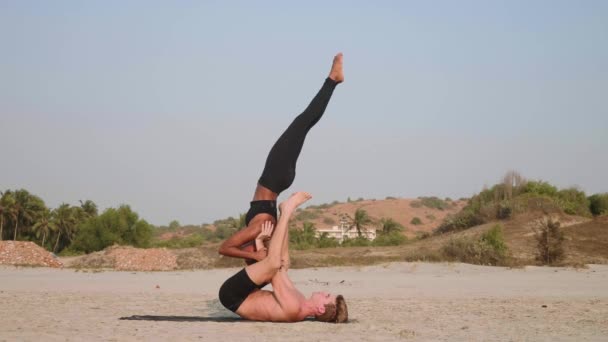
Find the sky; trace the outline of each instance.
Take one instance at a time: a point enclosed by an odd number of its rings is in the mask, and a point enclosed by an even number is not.
[[[102,209],[128,204],[150,223],[163,226],[176,219],[182,224],[201,224],[246,212],[270,147],[295,116],[305,108],[327,76],[334,53],[343,52],[346,82],[338,86],[321,121],[310,131],[298,162],[296,182],[279,199],[298,189],[313,193],[313,204],[359,198],[438,196],[455,198],[468,197],[498,182],[508,170],[515,170],[528,179],[547,181],[561,188],[575,186],[589,194],[608,191],[608,2],[604,1],[443,1],[125,1],[0,1],[0,190],[24,188],[44,199],[48,207],[91,199]]]

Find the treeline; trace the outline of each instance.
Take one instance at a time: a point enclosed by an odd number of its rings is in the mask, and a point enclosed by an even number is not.
[[[533,211],[541,211],[546,213],[561,212],[571,215],[590,217],[608,214],[608,193],[598,194],[587,196],[584,191],[574,188],[559,189],[545,181],[528,181],[516,172],[510,171],[504,177],[502,182],[482,191],[478,194],[472,197],[462,211],[454,215],[448,216],[435,232],[437,234],[465,229],[495,220],[507,219],[515,214]]]
[[[103,249],[114,244],[124,244],[139,247],[149,247],[154,228],[141,218],[127,205],[123,205],[117,208],[109,208],[99,215],[97,206],[92,200],[80,201],[79,207],[65,203],[54,209],[48,208],[42,199],[24,189],[0,191],[0,239],[32,241],[52,252],[65,254],[88,253]]]
[[[245,214],[241,214],[238,218],[231,217],[214,221],[212,224],[193,225],[181,226],[178,221],[174,220],[167,226],[159,226],[155,233],[159,235],[167,233],[177,233],[178,231],[183,234],[176,234],[172,237],[168,239],[157,239],[151,243],[153,247],[178,248],[185,248],[196,247],[206,242],[214,242],[223,241],[245,226]]]

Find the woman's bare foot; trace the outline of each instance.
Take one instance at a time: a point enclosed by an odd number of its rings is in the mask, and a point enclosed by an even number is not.
[[[339,53],[334,57],[332,67],[329,76],[329,78],[338,83],[342,83],[344,81],[343,64],[343,53]]]
[[[312,198],[312,195],[306,192],[297,192],[293,194],[287,199],[278,205],[282,215],[293,212],[299,206],[307,201]]]

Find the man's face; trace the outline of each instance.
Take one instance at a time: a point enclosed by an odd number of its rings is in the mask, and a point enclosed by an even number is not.
[[[335,304],[336,300],[336,296],[331,295],[330,293],[324,292],[314,292],[311,297],[312,300],[316,306],[323,306],[327,304]]]

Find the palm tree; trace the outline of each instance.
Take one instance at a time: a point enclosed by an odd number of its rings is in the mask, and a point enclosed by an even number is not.
[[[11,222],[17,222],[19,210],[18,205],[16,202],[12,192],[8,191],[4,194],[3,199],[4,202],[3,207],[3,213],[4,213],[3,217],[3,221],[4,221],[4,217],[8,218],[10,223]]]
[[[362,236],[362,228],[371,223],[372,221],[367,212],[360,208],[355,211],[355,215],[353,221],[353,225],[356,227],[359,238],[360,237]]]
[[[14,240],[16,240],[18,235],[20,223],[27,227],[32,224],[39,213],[45,208],[44,203],[39,197],[31,194],[26,189],[21,189],[14,192],[15,202],[14,210],[18,213],[15,220]]]
[[[9,190],[5,192],[0,192],[0,241],[3,240],[3,228],[5,220],[5,216],[10,218],[12,215],[12,210],[14,203],[14,198],[11,191]]]
[[[97,206],[93,201],[89,200],[84,201],[80,200],[81,207],[86,214],[90,217],[94,217],[98,215],[98,210]]]
[[[53,250],[53,252],[56,252],[62,233],[68,237],[73,229],[72,229],[75,222],[74,212],[73,211],[69,204],[63,203],[59,207],[55,209],[55,213],[57,229],[57,235]]]
[[[38,239],[42,234],[42,239],[41,246],[44,248],[45,241],[47,236],[51,231],[57,231],[57,226],[54,220],[54,213],[49,210],[45,208],[45,209],[39,216],[37,222],[33,225],[32,229]]]

